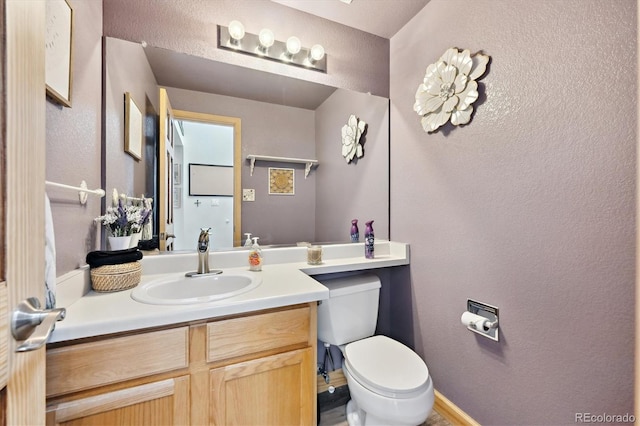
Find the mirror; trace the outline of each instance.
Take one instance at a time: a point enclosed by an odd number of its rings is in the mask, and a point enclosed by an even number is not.
[[[143,194],[157,198],[157,157],[154,138],[157,125],[158,87],[165,87],[175,110],[240,118],[241,122],[242,144],[241,188],[254,195],[254,201],[242,200],[241,235],[248,233],[259,237],[262,245],[294,244],[302,242],[348,242],[352,219],[358,219],[362,229],[365,221],[373,220],[376,238],[389,239],[389,103],[388,99],[228,64],[122,40],[106,37],[104,44],[105,66],[104,73],[105,187],[138,196]],[[137,104],[144,106],[145,132],[143,159],[138,161],[123,152],[122,96],[126,92],[130,92]],[[347,164],[342,156],[341,130],[352,113],[369,124],[364,140],[364,157]],[[249,155],[319,160],[305,177],[305,164],[271,161],[257,161],[252,171]],[[292,175],[292,189],[286,194],[270,193],[270,178],[277,173]],[[182,205],[197,202],[182,186]],[[188,169],[188,164],[182,164],[182,177]],[[186,238],[188,247],[190,237],[177,235],[176,239]],[[235,247],[243,243],[234,238]],[[218,245],[217,249],[229,249]]]

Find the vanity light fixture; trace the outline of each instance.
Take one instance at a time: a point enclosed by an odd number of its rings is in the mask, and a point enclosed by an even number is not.
[[[308,61],[312,64],[314,64],[323,59],[325,55],[325,52],[323,46],[316,44],[310,49],[308,57]]]
[[[218,48],[224,49],[259,57],[326,73],[327,69],[327,59],[324,48],[317,43],[310,48],[303,47],[299,38],[295,36],[289,37],[286,42],[276,41],[273,31],[265,28],[258,35],[245,32],[243,24],[235,20],[230,22],[228,27],[218,25]]]
[[[297,54],[299,53],[302,47],[301,42],[299,38],[295,36],[292,36],[287,39],[286,43],[287,57],[290,60]]]
[[[266,28],[261,30],[258,36],[259,42],[259,53],[267,55],[269,48],[273,46],[275,41],[275,37],[274,32]]]
[[[241,22],[237,21],[238,20],[234,20],[230,22],[228,29],[230,38],[229,41],[231,45],[235,46],[239,46],[245,34],[245,29]]]

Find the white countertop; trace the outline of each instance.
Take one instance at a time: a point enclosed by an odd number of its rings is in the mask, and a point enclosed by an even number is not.
[[[329,297],[328,289],[313,278],[314,275],[383,268],[410,264],[408,244],[385,241],[375,241],[375,259],[365,259],[363,243],[327,245],[323,247],[323,264],[314,266],[306,264],[306,247],[278,248],[263,248],[264,261],[262,271],[253,273],[261,275],[262,282],[259,286],[245,293],[229,298],[211,302],[185,305],[154,305],[137,302],[131,298],[132,289],[111,293],[96,293],[88,287],[89,268],[83,268],[58,282],[58,307],[65,307],[67,311],[65,320],[57,323],[48,343],[66,341],[114,333],[168,325],[321,300]],[[197,255],[193,253],[179,254],[148,256],[142,259],[143,274],[141,284],[169,273],[185,273],[197,267]],[[230,274],[236,271],[247,271],[247,251],[233,250],[228,252],[210,253],[209,263],[212,269],[221,269]]]

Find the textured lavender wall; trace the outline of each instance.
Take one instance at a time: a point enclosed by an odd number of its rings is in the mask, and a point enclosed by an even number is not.
[[[316,241],[349,241],[350,221],[358,218],[361,235],[361,241],[364,241],[365,222],[372,219],[376,238],[389,239],[389,99],[343,90],[336,90],[316,111],[316,148],[319,165],[316,172],[316,202],[317,206],[316,225]],[[364,156],[347,163],[342,155],[341,130],[352,113],[369,124],[364,143]]]
[[[404,324],[429,366],[436,388],[482,424],[573,424],[576,412],[622,414],[633,411],[634,271],[634,223],[636,131],[636,1],[557,0],[433,0],[391,40],[391,238],[412,244],[411,268],[394,274],[404,292],[396,298],[411,301],[413,322]],[[467,126],[426,135],[412,109],[416,89],[428,66],[451,46],[483,51],[493,57],[473,121]],[[500,307],[501,342],[496,343],[468,332],[459,322],[468,297]]]
[[[211,59],[338,87],[388,97],[389,89],[389,40],[330,21],[272,2],[261,0],[184,0],[166,1],[144,0],[109,0],[104,2],[104,35],[139,42],[144,40],[150,45]],[[227,25],[233,19],[241,20],[247,32],[257,34],[263,27],[272,28],[278,40],[284,40],[291,35],[298,35],[306,48],[317,43],[324,45],[327,54],[328,70],[326,74],[222,50],[217,48],[217,25]]]
[[[242,202],[242,233],[249,232],[259,237],[261,244],[275,244],[292,243],[298,241],[315,241],[316,176],[313,171],[306,180],[304,176],[304,165],[264,162],[256,163],[253,176],[250,175],[250,167],[246,157],[250,154],[303,158],[315,158],[315,115],[314,111],[265,103],[174,88],[166,88],[174,109],[236,117],[242,119],[242,187],[255,189],[256,202]],[[268,195],[268,167],[293,168],[295,171],[295,196]]]
[[[64,108],[50,101],[46,104],[46,180],[77,186],[84,179],[91,190],[101,186],[101,78],[102,56],[101,38],[102,34],[102,2],[69,0],[74,12],[72,108]],[[99,197],[90,196],[86,205],[80,205],[76,192],[47,187],[47,193],[50,197],[56,242],[57,256],[57,274],[61,275],[85,263],[86,253],[97,247],[98,242],[93,219],[101,214],[101,201]]]
[[[106,37],[105,44],[105,97],[104,102],[105,126],[104,130],[105,134],[104,160],[105,168],[105,189],[110,196],[115,187],[119,193],[124,193],[130,196],[139,197],[143,194],[148,197],[154,195],[147,192],[145,171],[147,162],[153,162],[155,158],[148,158],[145,140],[142,144],[142,160],[137,160],[124,151],[125,142],[124,137],[125,131],[124,96],[125,92],[129,92],[141,112],[145,114],[145,106],[148,101],[153,105],[156,115],[158,110],[158,86],[143,49],[140,44]],[[155,146],[151,151],[155,151]]]

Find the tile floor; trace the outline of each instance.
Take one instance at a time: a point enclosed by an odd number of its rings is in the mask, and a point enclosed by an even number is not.
[[[347,426],[348,424],[346,418],[346,406],[340,406],[330,410],[322,412],[319,426]],[[453,426],[435,411],[433,411],[427,419],[421,426]]]

